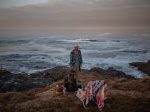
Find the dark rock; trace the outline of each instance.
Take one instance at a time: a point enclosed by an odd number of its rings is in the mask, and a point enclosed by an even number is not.
[[[55,81],[62,79],[64,76],[68,74],[69,70],[67,67],[57,67],[52,69],[51,69],[40,72],[39,72],[32,74],[29,75],[25,74],[14,74],[6,70],[0,70],[0,92],[15,91],[23,91],[35,88],[39,88],[44,87],[54,82]]]
[[[105,70],[101,68],[97,67],[95,67],[91,69],[90,72],[96,72],[100,74],[105,72]]]
[[[133,66],[138,68],[138,70],[139,70],[146,74],[150,76],[150,60],[146,61],[148,62],[137,62],[129,63],[130,66]]]
[[[50,69],[44,71],[31,74],[31,77],[34,78],[38,77],[43,78],[53,79],[54,81],[62,79],[64,76],[68,74],[70,70],[69,69],[68,67],[58,66],[60,67],[57,67]]]
[[[12,73],[6,70],[0,70],[0,77],[4,75],[11,75]]]
[[[107,70],[97,67],[95,68],[93,68],[89,71],[92,72],[96,72],[97,74],[105,76],[109,78],[111,77],[112,78],[122,78],[120,77],[131,79],[135,77],[132,76],[124,73],[124,72],[116,70],[112,67],[108,68]]]
[[[58,80],[62,79],[67,75],[70,73],[70,69],[67,67],[63,67],[59,66],[61,67],[57,67],[43,71],[35,73],[29,75],[25,74],[15,74],[11,73],[8,71],[4,70],[0,70],[0,92],[15,91],[24,91],[35,88],[39,88],[44,87]],[[117,78],[124,77],[130,79],[128,78],[133,78],[133,77],[126,74],[120,71],[118,71],[111,67],[106,70],[101,68],[94,68],[90,70],[84,70],[82,71],[83,75],[87,73],[96,72],[96,74],[106,76],[108,78]]]

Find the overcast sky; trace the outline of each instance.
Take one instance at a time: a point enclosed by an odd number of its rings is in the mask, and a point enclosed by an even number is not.
[[[42,29],[97,29],[108,29],[106,28],[118,29],[122,28],[149,29],[150,27],[150,0],[0,0],[0,29],[7,29],[12,28],[17,29],[21,28],[26,29],[30,28],[31,29],[37,28]]]

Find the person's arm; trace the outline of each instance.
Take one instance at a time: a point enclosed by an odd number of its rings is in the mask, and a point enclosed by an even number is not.
[[[82,58],[82,54],[80,50],[79,51],[79,56],[80,60],[80,64],[81,66],[83,62]]]
[[[70,65],[72,68],[73,64],[73,53],[71,51],[70,56]]]

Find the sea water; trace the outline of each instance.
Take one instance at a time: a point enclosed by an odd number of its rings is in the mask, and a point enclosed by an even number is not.
[[[83,63],[82,67],[85,69],[90,69],[94,67],[100,67],[106,69],[109,67],[113,67],[118,70],[120,70],[128,74],[132,75],[136,77],[142,77],[144,74],[133,67],[129,66],[128,63],[140,61],[147,61],[150,57],[150,33],[127,33],[93,32],[58,32],[56,33],[47,31],[43,32],[13,31],[0,31],[0,69],[6,69],[12,72],[17,73],[24,72],[31,73],[51,68],[58,66],[69,66],[70,54],[71,51],[75,45],[79,45],[82,52],[83,59]]]

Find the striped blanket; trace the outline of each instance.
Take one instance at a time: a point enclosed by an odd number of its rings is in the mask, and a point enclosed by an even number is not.
[[[105,91],[107,87],[107,85],[105,81],[103,80],[100,81],[98,80],[94,81],[92,81],[88,82],[87,86],[83,89],[79,89],[77,92],[77,95],[76,95],[83,103],[84,101],[84,105],[87,106],[88,106],[88,105],[90,101],[94,101],[97,105],[99,109],[102,109],[104,107],[104,103],[105,97],[106,96]]]

